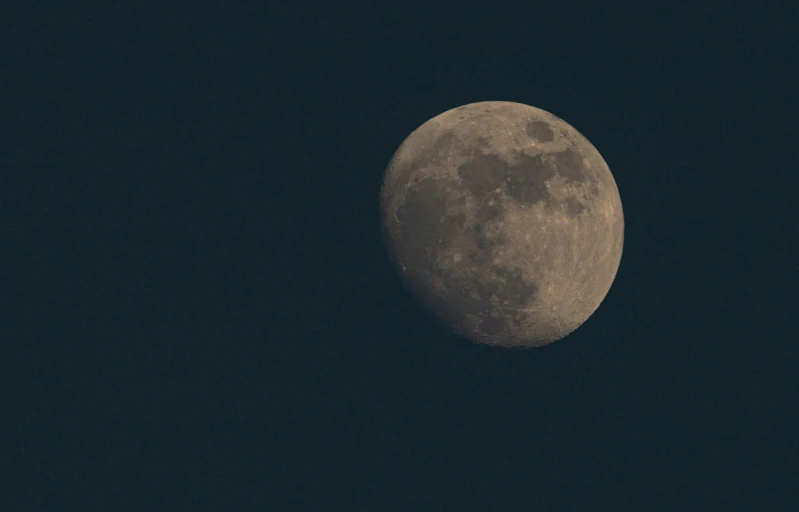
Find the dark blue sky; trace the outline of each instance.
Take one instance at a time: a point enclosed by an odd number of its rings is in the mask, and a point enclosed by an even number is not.
[[[121,3],[15,13],[3,39],[1,216],[9,284],[2,287],[9,307],[2,346],[11,428],[2,462],[15,510],[401,510],[713,510],[734,505],[789,511],[798,499],[794,478],[797,460],[796,227],[796,117],[790,115],[797,73],[791,6],[681,7],[672,2],[546,7],[530,2],[414,8],[402,2],[343,5],[255,5],[129,7]],[[381,242],[377,198],[385,166],[402,140],[421,123],[452,107],[483,100],[517,101],[548,110],[575,126],[601,151],[618,184],[625,212],[625,248],[617,278],[601,309],[573,335],[544,349],[504,352],[472,344],[449,333],[412,301],[394,274]]]

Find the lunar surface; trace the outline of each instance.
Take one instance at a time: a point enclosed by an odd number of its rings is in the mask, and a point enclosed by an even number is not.
[[[618,188],[605,161],[591,143],[571,125],[546,111],[518,103],[494,101],[469,104],[440,114],[415,130],[399,147],[388,166],[381,191],[381,214],[387,248],[407,288],[422,304],[457,333],[476,342],[507,347],[529,347],[545,345],[571,334],[593,314],[609,291],[621,261],[624,221]]]

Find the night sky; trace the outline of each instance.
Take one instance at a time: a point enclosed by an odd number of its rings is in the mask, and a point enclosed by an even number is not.
[[[791,2],[695,4],[636,2],[436,4],[268,1],[201,3],[76,2],[52,9],[28,5],[3,17],[0,93],[0,228],[2,235],[2,370],[0,509],[7,512],[161,510],[359,511],[696,510],[793,510],[799,499],[799,336],[797,332],[797,200],[796,31],[799,21]],[[405,291],[383,247],[377,201],[384,171],[398,145],[420,124],[453,107],[484,100],[516,101],[548,110],[573,125],[597,147],[615,176],[625,213],[625,247],[616,281],[598,311],[572,335],[544,348],[514,352],[472,344],[441,325]]]

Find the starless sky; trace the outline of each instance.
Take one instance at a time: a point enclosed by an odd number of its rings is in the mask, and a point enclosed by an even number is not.
[[[1,218],[4,237],[4,356],[4,418],[11,420],[2,462],[11,510],[398,510],[723,510],[731,505],[786,511],[795,503],[797,384],[795,233],[796,119],[787,115],[797,72],[790,5],[717,7],[668,1],[550,6],[528,2],[416,8],[403,2],[217,4],[87,4],[14,13],[3,37]],[[598,148],[615,176],[625,212],[625,247],[616,281],[598,311],[574,334],[545,348],[520,352],[478,346],[453,335],[419,307],[402,287],[382,247],[377,198],[385,167],[399,144],[421,123],[455,106],[483,100],[516,101],[548,110],[574,126]]]

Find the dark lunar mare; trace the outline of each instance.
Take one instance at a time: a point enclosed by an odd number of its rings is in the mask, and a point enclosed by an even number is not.
[[[506,192],[508,196],[520,202],[532,205],[543,201],[549,208],[554,209],[560,206],[560,202],[553,200],[545,182],[557,174],[576,185],[587,181],[591,186],[593,197],[598,193],[595,176],[583,168],[582,157],[570,149],[549,155],[542,154],[530,156],[522,152],[517,152],[518,163],[511,165],[495,155],[479,152],[458,167],[457,171],[463,185],[476,199],[480,200],[498,188]],[[585,209],[584,205],[574,198],[570,197],[562,201],[571,215],[576,216]]]

